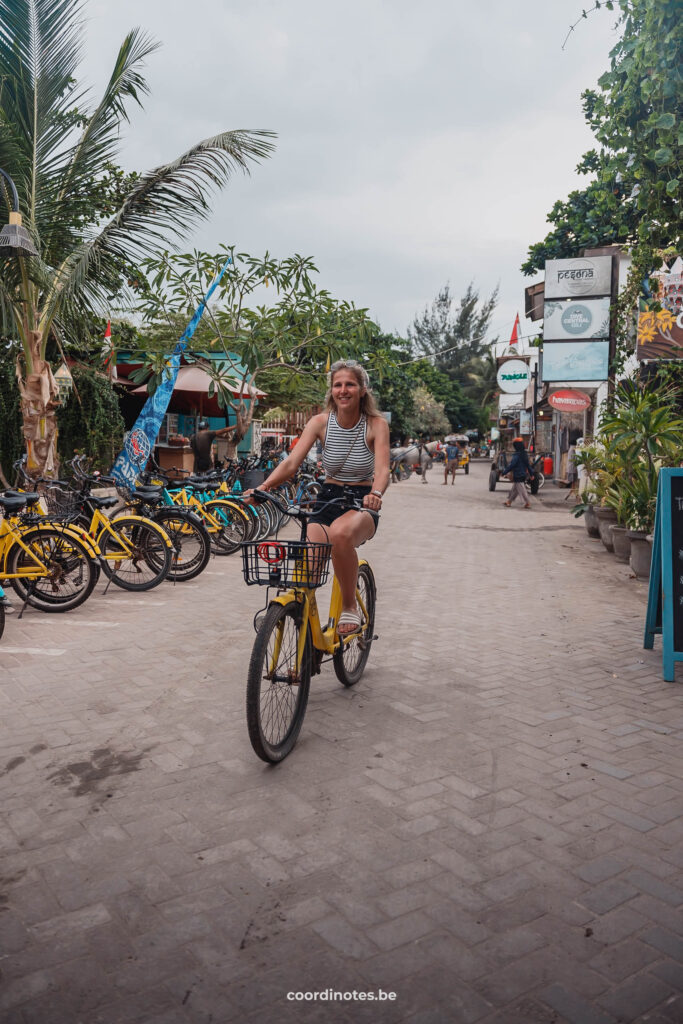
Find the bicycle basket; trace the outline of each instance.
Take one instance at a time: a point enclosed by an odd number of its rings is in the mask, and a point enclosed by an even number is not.
[[[80,500],[78,495],[57,485],[49,485],[43,493],[43,498],[49,513],[60,515],[70,514],[79,510],[80,506]]]
[[[324,585],[328,579],[331,544],[320,544],[298,541],[267,541],[258,543],[249,543],[242,546],[244,580],[249,585],[258,584],[283,588],[295,586],[314,588]]]

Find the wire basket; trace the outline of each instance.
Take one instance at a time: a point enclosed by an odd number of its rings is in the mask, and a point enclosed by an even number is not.
[[[316,588],[326,584],[329,574],[329,563],[332,545],[328,544],[321,544],[298,541],[266,541],[258,543],[247,543],[242,548],[244,581],[249,585],[258,584],[283,588],[297,586],[308,588]]]
[[[58,485],[49,485],[44,491],[42,496],[49,513],[57,515],[66,515],[74,513],[80,510],[80,499],[79,495],[72,491],[64,489]]]

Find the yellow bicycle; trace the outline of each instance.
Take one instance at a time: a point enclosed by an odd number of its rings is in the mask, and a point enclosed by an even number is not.
[[[0,579],[8,579],[24,602],[47,612],[63,612],[77,607],[85,601],[92,591],[97,581],[97,566],[92,553],[92,547],[79,536],[80,531],[55,523],[36,520],[22,522],[20,518],[27,506],[31,507],[37,504],[40,498],[38,494],[0,495],[0,507],[4,514],[0,524]]]
[[[297,541],[272,540],[243,545],[243,573],[246,582],[275,588],[277,593],[258,620],[257,634],[252,652],[247,679],[247,723],[250,741],[256,754],[266,762],[277,763],[289,754],[295,744],[302,726],[309,695],[311,675],[319,673],[323,657],[332,657],[336,676],[346,686],[352,686],[362,677],[374,637],[376,589],[374,573],[366,560],[360,560],[356,597],[362,620],[360,629],[349,636],[340,637],[336,627],[342,610],[341,593],[336,576],[333,581],[327,625],[322,627],[315,591],[328,580],[331,545],[306,541],[306,529],[310,512],[295,506],[287,506],[269,492],[254,489],[254,500],[270,501],[288,516],[301,522],[301,538]],[[344,503],[345,509],[362,508],[354,497],[349,496],[329,503]]]

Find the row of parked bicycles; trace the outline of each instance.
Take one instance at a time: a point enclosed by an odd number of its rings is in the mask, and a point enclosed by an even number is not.
[[[67,463],[71,471],[70,479],[36,479],[27,474],[25,458],[16,463],[17,487],[0,494],[0,598],[5,595],[1,585],[9,583],[22,601],[19,618],[28,605],[46,612],[66,612],[79,606],[89,597],[102,575],[111,584],[130,591],[149,591],[165,581],[180,583],[194,579],[203,572],[212,556],[229,556],[247,544],[264,540],[279,529],[284,515],[277,503],[249,504],[243,500],[243,490],[260,482],[272,466],[274,457],[233,460],[200,477],[172,470],[173,478],[152,461],[133,489],[121,488],[113,478],[88,471],[88,459],[79,455]],[[282,498],[305,507],[313,501],[321,486],[315,470],[309,469],[282,490]],[[4,628],[5,607],[0,599],[0,636]],[[95,492],[116,487],[116,495]]]

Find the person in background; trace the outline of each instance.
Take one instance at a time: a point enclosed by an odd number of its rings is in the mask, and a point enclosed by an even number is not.
[[[531,474],[528,456],[524,447],[524,442],[522,438],[516,438],[513,442],[514,453],[507,470],[508,474],[512,479],[513,483],[508,499],[503,505],[510,508],[512,503],[518,496],[523,500],[525,509],[531,509],[529,496],[524,483]]]
[[[290,443],[289,449],[290,453],[294,450],[300,439],[304,428],[298,427],[296,430],[295,435],[292,439]]]
[[[214,431],[209,429],[208,421],[200,420],[198,424],[198,430],[190,439],[190,445],[194,454],[193,473],[208,472],[212,467],[211,448],[216,437],[226,437],[235,431],[236,427],[230,426]]]
[[[449,472],[451,475],[451,484],[454,485],[455,481],[455,476],[459,461],[460,455],[460,449],[456,442],[453,440],[446,443],[446,457],[444,471],[444,478],[443,485],[447,485]]]

